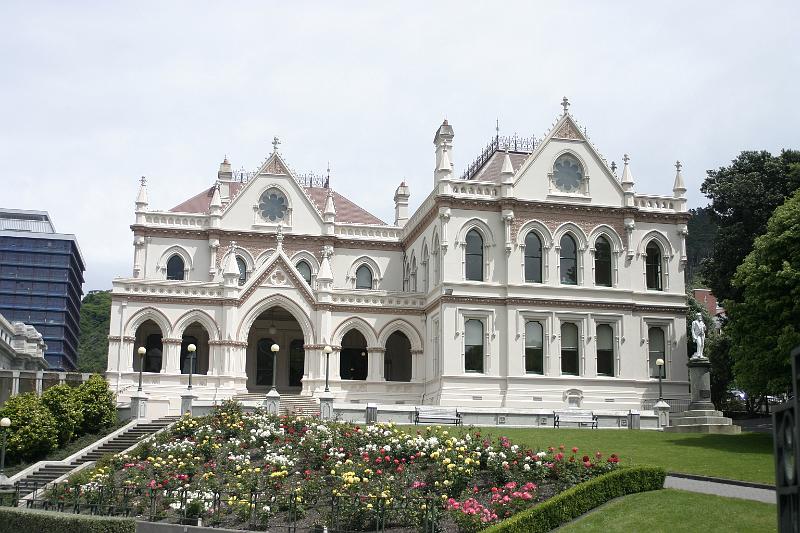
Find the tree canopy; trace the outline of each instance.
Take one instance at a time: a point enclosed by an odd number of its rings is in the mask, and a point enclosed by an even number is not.
[[[701,207],[689,210],[690,218],[687,224],[688,234],[686,240],[687,259],[686,272],[686,281],[689,286],[698,286],[704,284],[697,279],[700,274],[702,261],[712,255],[714,243],[717,232],[717,224],[710,207]]]
[[[727,309],[730,319],[727,329],[730,339],[737,383],[752,394],[780,394],[790,388],[790,373],[789,351],[800,342],[800,190],[783,205],[777,208],[768,222],[766,233],[756,239],[753,249],[736,271],[732,285],[744,296],[740,302],[732,302]]]
[[[707,171],[707,177],[700,189],[711,201],[710,206],[712,217],[719,227],[714,243],[712,255],[703,263],[702,270],[703,277],[719,300],[740,300],[742,290],[730,284],[736,269],[753,248],[754,239],[766,231],[767,222],[774,211],[780,205],[800,187],[800,151],[784,149],[778,157],[766,151],[743,151],[729,166]]]
[[[81,372],[100,373],[105,372],[107,365],[108,344],[111,298],[110,291],[91,291],[83,298],[80,315],[80,336],[78,352],[78,365]]]

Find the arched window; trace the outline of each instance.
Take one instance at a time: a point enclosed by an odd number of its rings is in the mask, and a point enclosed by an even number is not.
[[[542,247],[540,238],[534,231],[530,231],[525,239],[525,255],[524,259],[525,271],[525,282],[542,283]]]
[[[467,280],[479,281],[483,281],[483,239],[477,230],[473,229],[466,234],[465,261],[465,275]]]
[[[578,276],[577,275],[577,247],[574,238],[567,233],[561,238],[560,245],[560,280],[562,284],[577,285]]]
[[[665,338],[663,329],[660,327],[649,327],[648,332],[649,358],[649,365],[650,377],[654,378],[658,378],[659,373],[659,369],[656,363],[658,359],[665,359]]]
[[[563,323],[561,326],[561,373],[567,375],[579,375],[579,369],[578,326],[573,323]]]
[[[655,241],[651,241],[646,248],[646,281],[647,289],[654,290],[662,290],[662,274],[661,251],[658,245]]]
[[[602,286],[612,286],[612,272],[611,249],[610,242],[602,236],[597,238],[595,245],[595,285]]]
[[[344,336],[341,342],[340,363],[340,373],[341,379],[354,380],[366,380],[368,373],[368,362],[367,343],[363,335],[357,329],[350,329]]]
[[[411,382],[412,368],[411,345],[407,336],[402,331],[394,331],[388,338],[385,346],[386,350],[384,358],[384,374],[386,381],[400,381]]]
[[[310,266],[307,261],[301,260],[296,264],[296,268],[299,273],[304,280],[310,285],[312,280],[312,271]]]
[[[531,374],[543,374],[543,329],[541,323],[537,321],[530,321],[526,323],[525,336],[525,372]]]
[[[356,272],[356,289],[373,289],[373,274],[370,268],[365,264],[359,267]]]
[[[185,272],[184,261],[178,254],[171,256],[167,263],[167,280],[184,280]]]
[[[599,324],[596,329],[597,355],[597,375],[614,376],[614,341],[613,328],[607,324]]]
[[[465,372],[476,373],[483,373],[484,369],[483,365],[484,353],[484,326],[482,321],[475,319],[470,319],[465,322],[464,344],[465,346]]]
[[[239,272],[238,284],[243,286],[247,279],[247,267],[246,263],[242,257],[236,255],[236,261]]]
[[[433,286],[439,285],[440,281],[440,252],[439,254],[440,246],[438,236],[434,240],[432,250],[433,276]]]
[[[416,257],[412,258],[410,278],[410,290],[413,292],[417,292],[418,288],[417,281],[417,268]]]

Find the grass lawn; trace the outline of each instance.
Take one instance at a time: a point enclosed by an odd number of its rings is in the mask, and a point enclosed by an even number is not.
[[[669,471],[764,483],[774,484],[774,463],[772,438],[770,434],[754,433],[744,433],[740,435],[673,434],[654,431],[572,429],[486,428],[478,428],[482,435],[506,435],[514,442],[538,449],[545,449],[550,446],[578,447],[581,453],[600,451],[606,454],[615,453],[619,455],[623,464],[646,464],[663,466]]]
[[[752,501],[668,489],[658,491],[635,494],[615,500],[557,530],[561,533],[595,532],[614,533],[646,532],[651,533],[663,532],[672,533],[687,531],[701,531],[705,533],[737,531],[765,533],[777,531],[777,511],[775,505]]]

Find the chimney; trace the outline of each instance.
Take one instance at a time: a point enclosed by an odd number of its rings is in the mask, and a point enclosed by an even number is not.
[[[407,182],[402,182],[396,190],[394,195],[395,209],[395,226],[403,227],[408,220],[408,203],[410,195],[410,190],[406,183]]]
[[[220,180],[232,180],[233,178],[232,170],[231,165],[226,156],[220,166],[219,165],[218,178]]]

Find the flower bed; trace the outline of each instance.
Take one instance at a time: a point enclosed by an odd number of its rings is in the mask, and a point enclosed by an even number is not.
[[[585,454],[576,448],[525,449],[502,437],[493,441],[469,429],[452,433],[439,427],[415,431],[388,424],[365,426],[297,417],[274,417],[261,412],[243,413],[237,403],[227,402],[205,418],[183,417],[171,430],[142,443],[130,454],[117,456],[51,490],[45,499],[55,507],[94,506],[96,511],[129,514],[151,520],[196,521],[227,527],[253,528],[292,523],[302,527],[321,525],[351,530],[391,529],[474,532],[514,515],[573,486],[618,468],[617,455]]]

